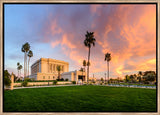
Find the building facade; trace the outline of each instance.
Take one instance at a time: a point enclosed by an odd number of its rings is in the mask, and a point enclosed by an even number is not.
[[[55,80],[59,77],[58,76],[57,66],[60,66],[61,68],[60,74],[66,72],[70,71],[69,70],[69,63],[64,61],[57,60],[48,58],[40,58],[40,59],[36,61],[36,62],[32,64],[31,69],[31,73],[30,77],[31,79],[40,80]]]
[[[70,81],[83,82],[87,82],[86,72],[79,71],[75,70],[76,71],[65,72],[61,74],[61,77],[64,79],[68,79]]]

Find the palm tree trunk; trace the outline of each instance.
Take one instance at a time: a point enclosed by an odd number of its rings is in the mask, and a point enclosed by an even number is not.
[[[28,63],[28,77],[29,75],[29,64],[30,58],[29,56]]]
[[[26,53],[24,53],[24,78],[25,76],[25,61],[26,55],[25,57]]]
[[[20,70],[20,78],[21,76],[21,68]]]
[[[87,78],[87,83],[89,83],[89,66],[90,54],[90,47],[89,47],[88,60],[88,65]]]
[[[58,71],[58,76],[60,80],[60,71]]]
[[[109,83],[109,61],[107,62],[108,66],[108,85]]]
[[[26,77],[27,75],[27,68],[28,70],[27,65],[28,65],[27,62],[27,53],[26,56]]]

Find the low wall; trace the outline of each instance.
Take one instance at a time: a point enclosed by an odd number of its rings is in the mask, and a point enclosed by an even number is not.
[[[28,82],[28,86],[39,85],[48,85],[48,82]],[[68,82],[70,81],[66,82],[57,82],[58,85],[62,84],[60,85],[65,84],[72,84],[72,82]],[[14,86],[21,86],[21,83],[14,83]],[[49,82],[49,85],[52,85],[53,83],[54,82]]]

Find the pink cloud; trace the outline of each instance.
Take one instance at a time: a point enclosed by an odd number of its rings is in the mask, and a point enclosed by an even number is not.
[[[48,29],[51,33],[54,40],[51,44],[53,49],[60,44],[62,53],[66,55],[78,68],[82,67],[82,61],[88,58],[88,48],[84,47],[83,41],[85,38],[85,33],[87,30],[95,32],[96,44],[95,48],[91,48],[91,62],[90,71],[91,73],[100,72],[104,72],[107,70],[106,63],[104,60],[104,54],[110,51],[112,58],[110,65],[110,70],[112,74],[110,75],[118,76],[122,77],[125,73],[134,71],[155,69],[155,63],[148,63],[148,60],[154,59],[155,61],[156,49],[156,7],[152,5],[112,5],[112,7],[109,5],[91,5],[89,10],[91,14],[94,18],[89,21],[90,16],[85,12],[76,10],[68,16],[66,14],[55,16]],[[65,16],[65,21],[61,18]]]

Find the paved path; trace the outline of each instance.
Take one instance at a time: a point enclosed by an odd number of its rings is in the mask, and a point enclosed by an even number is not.
[[[144,86],[130,85],[113,85],[109,84],[111,85],[99,85],[97,86],[102,86],[115,87],[122,87],[135,88],[143,88],[156,89],[156,86]],[[58,85],[44,86],[34,86],[30,87],[32,86],[28,87],[14,87],[14,89],[18,89],[31,88],[38,88],[51,87],[56,87],[69,86],[78,86],[81,84],[73,84],[71,85]]]
[[[36,86],[24,87],[14,87],[14,89],[18,89],[31,88],[38,88],[51,87],[55,87],[68,86],[78,86],[75,84],[71,84],[73,85],[57,85],[45,86]]]
[[[145,86],[131,85],[119,85],[112,84],[108,85],[100,85],[103,86],[116,87],[122,87],[135,88],[143,88],[156,89],[156,86]]]

